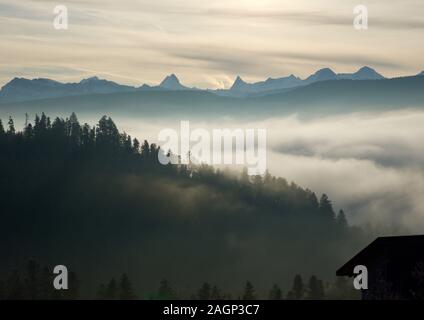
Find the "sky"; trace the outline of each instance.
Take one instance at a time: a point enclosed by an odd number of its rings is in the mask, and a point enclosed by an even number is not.
[[[121,83],[135,85],[159,83],[167,74],[175,73],[185,85],[203,88],[229,88],[238,74],[246,81],[256,81],[293,74],[303,78],[323,67],[330,67],[336,72],[353,72],[366,64],[388,77],[416,74],[424,69],[424,2],[420,0],[368,0],[364,1],[338,0],[291,1],[285,0],[217,0],[213,1],[195,0],[178,1],[174,0],[81,0],[65,1],[43,0],[0,0],[0,86],[17,77],[37,78],[44,77],[66,82],[73,82],[95,75]],[[368,30],[356,30],[353,26],[354,15],[353,10],[359,3],[368,7],[369,19]],[[57,30],[53,27],[54,9],[58,5],[65,5],[68,9],[68,30]]]

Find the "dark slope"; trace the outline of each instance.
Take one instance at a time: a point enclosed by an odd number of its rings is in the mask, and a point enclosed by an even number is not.
[[[79,125],[76,115],[67,120],[56,119],[51,123],[44,114],[33,127],[27,126],[23,133],[0,133],[0,182],[0,193],[3,197],[0,230],[0,280],[4,279],[5,272],[31,259],[45,265],[64,264],[77,273],[89,293],[88,297],[93,297],[99,284],[115,275],[127,272],[146,297],[163,277],[183,288],[194,288],[204,281],[216,283],[226,291],[237,292],[239,285],[248,279],[254,282],[258,292],[265,292],[274,281],[282,282],[286,291],[292,278],[297,273],[314,274],[331,280],[337,267],[363,245],[361,233],[336,214],[327,196],[317,197],[313,192],[268,174],[264,178],[225,174],[207,166],[163,166],[157,161],[160,150],[152,143],[134,144],[126,135],[120,134],[112,120],[103,116],[95,129]]]

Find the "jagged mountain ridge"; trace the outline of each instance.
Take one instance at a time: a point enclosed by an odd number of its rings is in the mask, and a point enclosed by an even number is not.
[[[137,116],[150,117],[179,117],[183,119],[202,118],[206,116],[219,117],[258,118],[296,113],[304,115],[321,114],[319,115],[381,110],[395,110],[409,108],[424,108],[424,77],[420,76],[398,78],[357,81],[351,80],[321,81],[287,90],[280,90],[264,95],[253,96],[245,98],[225,97],[209,92],[201,90],[139,90],[132,92],[123,92],[108,94],[95,94],[35,100],[15,103],[0,103],[0,114],[4,115],[47,112],[62,112],[67,115],[70,109],[78,113],[127,115],[133,117]]]
[[[321,81],[338,80],[378,80],[386,78],[370,67],[365,66],[353,73],[340,73],[338,74],[329,68],[324,68],[319,70],[305,79],[303,81],[301,78],[291,75],[287,77],[277,78],[275,79],[269,78],[265,81],[253,83],[247,83],[238,75],[232,87],[226,93],[224,89],[219,92],[222,95],[228,95],[228,92],[235,94],[233,95],[243,96],[284,89],[288,89]]]
[[[133,92],[142,91],[172,91],[193,90],[200,91],[200,89],[187,87],[183,85],[175,74],[170,74],[159,85],[153,86],[144,84],[139,87],[119,84],[115,82],[95,77],[84,79],[77,83],[64,83],[49,79],[41,78],[33,79],[19,78],[15,78],[1,88],[0,93],[0,103],[11,102],[19,102],[40,99],[45,99],[79,95],[94,94],[103,94]],[[335,80],[376,80],[387,79],[370,67],[363,67],[354,73],[336,73],[328,68],[323,68],[306,78],[302,79],[292,74],[286,77],[276,78],[269,78],[264,81],[252,83],[247,83],[238,75],[230,89],[204,90],[221,96],[238,97],[254,96],[272,94],[311,84],[317,82]],[[418,75],[424,75],[423,71]]]

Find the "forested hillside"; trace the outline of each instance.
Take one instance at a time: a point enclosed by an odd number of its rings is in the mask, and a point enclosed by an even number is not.
[[[249,280],[253,282],[258,296],[265,297],[274,282],[286,291],[290,288],[294,274],[315,275],[325,280],[333,280],[336,268],[366,241],[359,230],[348,225],[343,211],[336,213],[329,198],[270,175],[250,177],[245,173],[240,174],[217,170],[207,165],[160,165],[157,156],[161,148],[119,132],[112,119],[103,116],[95,127],[79,123],[74,113],[67,119],[51,119],[44,114],[36,117],[33,124],[28,122],[22,132],[15,130],[12,117],[0,124],[0,168],[1,222],[0,226],[1,278],[7,278],[10,270],[23,267],[31,259],[48,266],[63,264],[79,276],[82,297],[92,297],[97,293],[99,284],[108,282],[113,275],[128,274],[138,297],[148,297],[156,290],[159,279],[169,279],[183,295],[194,291],[203,282],[216,284],[226,292],[236,295],[242,284]]]

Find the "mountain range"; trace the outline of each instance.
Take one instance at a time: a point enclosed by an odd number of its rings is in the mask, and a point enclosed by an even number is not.
[[[15,78],[2,87],[0,91],[0,103],[5,102],[17,102],[41,99],[56,98],[60,97],[93,94],[106,94],[124,92],[131,92],[143,90],[193,90],[182,85],[176,76],[173,74],[168,76],[157,86],[150,86],[145,84],[140,87],[122,85],[112,81],[100,79],[96,76],[84,79],[77,83],[65,83],[43,78],[32,79],[20,78]]]
[[[103,94],[86,94],[17,102],[0,103],[0,117],[6,118],[10,115],[21,115],[45,112],[68,116],[73,111],[83,116],[100,116],[106,114],[113,116],[122,116],[150,118],[191,119],[219,118],[256,119],[297,114],[303,117],[320,116],[358,112],[366,112],[415,108],[424,109],[424,76],[415,76],[376,80],[364,80],[360,81],[345,79],[330,81],[319,81],[289,89],[276,90],[267,94],[244,97],[222,96],[215,93],[203,90],[169,90],[161,88],[153,88]]]
[[[200,89],[187,87],[182,84],[174,73],[164,79],[158,86],[152,86],[145,84],[139,87],[124,85],[119,84],[115,82],[94,77],[84,79],[77,83],[65,83],[43,78],[32,79],[20,78],[15,78],[1,88],[0,93],[0,103],[30,101],[30,100],[54,98],[92,94],[106,94],[145,91],[200,91]],[[238,75],[230,89],[204,90],[220,96],[235,97],[251,97],[285,92],[300,87],[323,81],[352,80],[380,80],[387,79],[370,67],[362,67],[357,72],[351,73],[336,73],[328,68],[323,68],[306,78],[302,79],[292,74],[286,77],[276,78],[268,78],[267,80],[253,83],[247,83]],[[424,71],[419,74],[424,76]]]
[[[288,89],[306,85],[316,82],[334,80],[375,80],[386,79],[384,77],[373,69],[367,66],[360,68],[356,73],[341,73],[337,74],[329,68],[324,68],[319,70],[305,79],[304,80],[292,74],[289,76],[275,79],[269,78],[264,81],[253,83],[248,83],[242,80],[239,75],[232,86],[229,90],[217,90],[218,94],[230,96],[246,96],[258,94],[266,94],[277,90]]]

